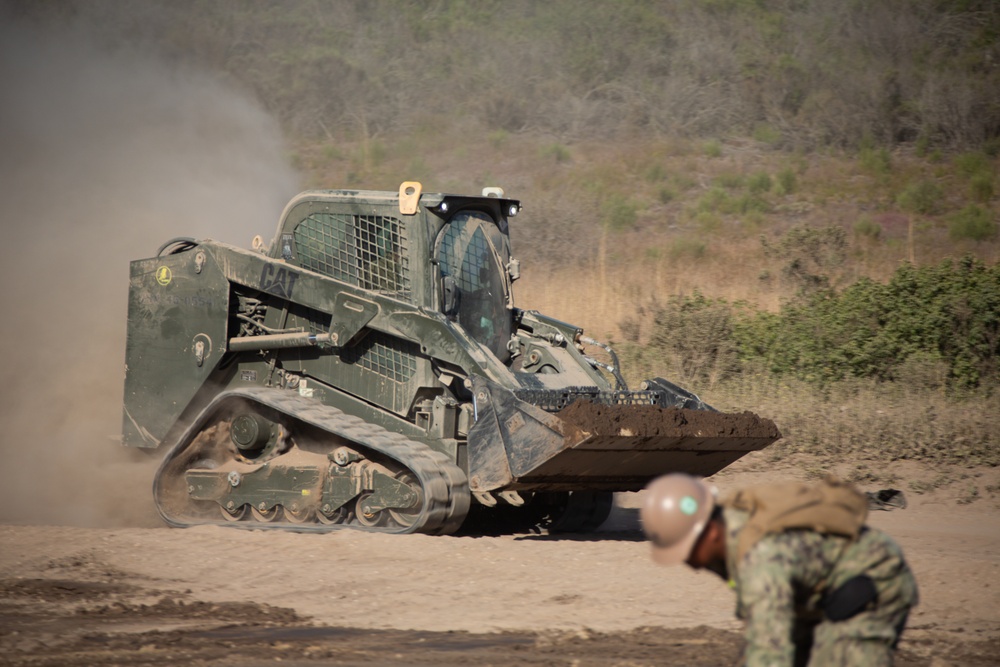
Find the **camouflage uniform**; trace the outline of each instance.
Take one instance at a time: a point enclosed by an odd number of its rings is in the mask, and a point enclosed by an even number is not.
[[[749,667],[786,665],[876,667],[893,665],[893,651],[905,624],[909,611],[918,601],[916,582],[897,544],[887,534],[866,526],[856,540],[834,535],[826,535],[810,530],[792,530],[764,536],[737,562],[738,535],[748,518],[746,512],[726,507],[723,514],[727,531],[727,568],[738,597],[737,615],[747,623],[746,634],[745,665]],[[835,590],[851,578],[863,574],[872,578],[878,595],[875,603],[849,619],[835,622],[825,618],[820,605],[824,592]]]

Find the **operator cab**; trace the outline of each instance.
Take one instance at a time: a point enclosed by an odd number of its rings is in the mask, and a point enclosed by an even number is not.
[[[506,215],[515,215],[519,207],[519,203],[494,197],[481,198],[448,197],[430,210],[446,219],[436,239],[434,255],[439,273],[442,312],[458,324],[474,339],[488,348],[503,363],[511,357],[508,345],[514,326],[512,283],[518,276],[518,262],[511,258]],[[483,192],[499,190],[490,188]]]

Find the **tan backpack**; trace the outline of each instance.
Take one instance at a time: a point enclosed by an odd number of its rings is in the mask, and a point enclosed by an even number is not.
[[[834,478],[827,478],[817,483],[787,482],[753,487],[739,491],[720,503],[724,506],[749,512],[749,519],[739,534],[738,553],[739,560],[765,535],[793,529],[807,529],[826,534],[833,534],[856,538],[865,522],[868,514],[868,502],[866,496],[847,483]]]

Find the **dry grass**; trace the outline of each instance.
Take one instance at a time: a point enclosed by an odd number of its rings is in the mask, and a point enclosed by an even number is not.
[[[620,325],[629,317],[642,322],[642,307],[657,299],[696,292],[775,311],[797,288],[782,280],[781,267],[764,255],[760,237],[775,239],[793,226],[844,228],[849,239],[845,263],[829,269],[830,284],[844,286],[864,276],[885,282],[901,263],[934,264],[946,257],[971,253],[990,264],[1000,261],[1000,239],[952,242],[948,237],[946,215],[969,203],[964,178],[949,160],[929,161],[904,152],[893,154],[888,165],[873,167],[860,156],[837,154],[797,155],[766,150],[751,141],[698,142],[674,138],[632,142],[560,144],[552,138],[451,129],[447,138],[427,128],[402,139],[345,140],[335,144],[301,146],[296,156],[311,186],[396,189],[401,181],[419,178],[427,191],[478,192],[484,185],[501,185],[526,208],[511,226],[514,252],[522,261],[522,280],[516,284],[517,304],[584,327],[592,336],[621,343]],[[915,460],[960,466],[999,464],[1000,413],[995,396],[970,397],[958,403],[942,395],[896,387],[857,384],[822,393],[806,385],[783,384],[763,376],[732,382],[688,387],[726,411],[748,409],[775,419],[786,438],[768,450],[773,457],[814,456],[825,462]],[[938,182],[945,194],[939,214],[909,213],[896,200],[909,183]],[[647,350],[629,370],[629,381],[660,374],[684,385],[686,379],[656,350]],[[751,178],[767,173],[776,186],[763,194],[764,210],[733,211],[733,203],[746,196]],[[1000,203],[995,197],[985,205],[1000,220]],[[608,222],[616,204],[627,214]]]
[[[897,385],[862,382],[844,383],[824,392],[800,383],[756,377],[720,385],[702,396],[709,402],[724,410],[750,410],[774,419],[785,437],[768,450],[776,460],[800,453],[817,456],[824,460],[879,463],[888,461],[909,460],[968,467],[1000,465],[1000,450],[997,446],[996,433],[1000,432],[1000,411],[996,410],[997,396],[975,396],[957,400],[940,393]]]
[[[776,310],[797,288],[781,280],[781,266],[764,256],[760,237],[776,238],[793,226],[845,228],[849,243],[846,262],[829,271],[831,284],[844,286],[863,276],[885,281],[903,261],[932,265],[945,257],[971,253],[989,263],[1000,261],[1000,239],[955,242],[948,239],[947,215],[969,203],[966,179],[948,160],[934,162],[903,152],[891,156],[889,171],[872,171],[859,156],[842,154],[799,155],[767,150],[750,140],[715,142],[719,154],[705,150],[704,142],[672,138],[650,141],[586,142],[563,145],[550,138],[451,128],[447,137],[425,127],[406,137],[354,139],[300,147],[295,156],[311,187],[359,187],[394,190],[402,180],[421,179],[427,191],[478,192],[484,185],[500,185],[526,207],[512,225],[512,239],[524,271],[516,296],[520,304],[581,325],[598,337],[618,338],[618,323],[651,298],[695,292]],[[946,196],[937,215],[909,213],[896,200],[910,183],[938,182]],[[775,185],[761,196],[767,210],[733,210],[747,194],[750,180],[766,173]],[[608,227],[616,202],[635,211],[627,224]],[[1000,220],[1000,203],[995,196],[987,205]],[[791,178],[790,191],[780,184]]]

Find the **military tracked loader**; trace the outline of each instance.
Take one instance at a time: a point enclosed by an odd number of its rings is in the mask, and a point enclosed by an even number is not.
[[[580,328],[514,305],[512,285],[519,275],[519,262],[511,256],[508,229],[522,204],[491,187],[478,196],[423,193],[420,183],[407,182],[396,192],[345,190],[304,192],[288,203],[271,243],[256,237],[250,250],[208,240],[172,239],[151,258],[131,262],[122,440],[126,446],[165,450],[154,483],[155,502],[166,523],[176,526],[212,523],[246,527],[325,531],[346,527],[389,532],[453,533],[465,524],[515,517],[523,525],[571,531],[593,530],[609,515],[613,491],[637,491],[655,476],[672,470],[707,476],[781,437],[773,423],[750,413],[720,414],[691,393],[658,377],[628,391],[611,349],[585,336]]]

